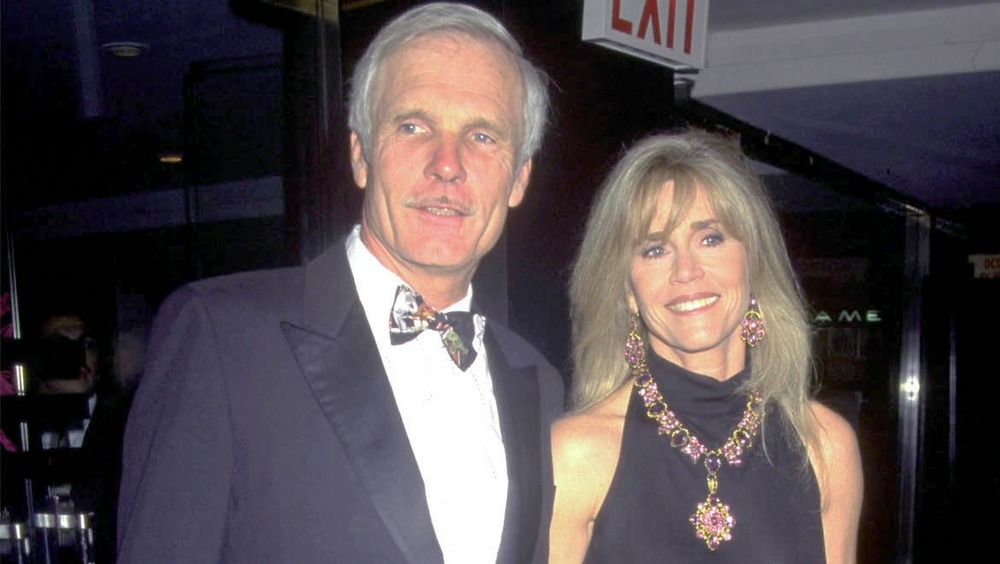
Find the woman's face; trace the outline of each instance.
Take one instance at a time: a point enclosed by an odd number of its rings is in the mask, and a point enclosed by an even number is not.
[[[697,186],[695,199],[672,234],[659,231],[666,222],[672,204],[673,182],[667,181],[661,190],[650,232],[633,252],[630,276],[630,305],[638,309],[649,333],[650,346],[659,355],[696,372],[725,379],[743,367],[745,348],[738,335],[740,323],[749,305],[750,296],[745,246],[728,232],[717,217],[701,186]]]

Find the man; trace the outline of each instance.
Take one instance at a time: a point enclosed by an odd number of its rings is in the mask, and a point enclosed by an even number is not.
[[[382,30],[359,62],[351,80],[350,139],[353,177],[364,193],[361,222],[346,239],[303,267],[229,276],[187,285],[166,300],[152,331],[146,369],[127,424],[119,514],[119,563],[186,562],[510,563],[545,562],[552,495],[549,426],[562,407],[562,379],[533,347],[497,323],[478,317],[434,313],[468,310],[474,302],[470,283],[480,260],[497,242],[509,208],[523,199],[547,111],[545,81],[498,21],[473,7],[430,3],[407,12]]]
[[[79,448],[82,444],[84,436],[96,403],[95,387],[98,376],[98,349],[96,341],[89,334],[87,325],[82,316],[68,310],[50,313],[41,324],[41,339],[46,345],[45,352],[38,361],[37,393],[47,395],[75,394],[87,400],[86,414],[63,429],[43,432],[41,436],[41,448]]]
[[[41,327],[41,335],[43,340],[54,342],[73,343],[80,346],[67,347],[66,351],[74,354],[55,360],[46,358],[38,384],[38,393],[49,394],[89,394],[93,391],[97,377],[98,357],[96,342],[89,334],[86,323],[81,316],[74,313],[53,313],[44,320]]]

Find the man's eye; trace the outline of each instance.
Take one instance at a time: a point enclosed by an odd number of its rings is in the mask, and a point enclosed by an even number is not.
[[[473,133],[473,138],[477,143],[481,143],[490,144],[494,142],[494,139],[490,136],[484,133]]]
[[[416,124],[409,123],[405,123],[399,126],[399,130],[401,133],[408,134],[415,134],[420,130]]]

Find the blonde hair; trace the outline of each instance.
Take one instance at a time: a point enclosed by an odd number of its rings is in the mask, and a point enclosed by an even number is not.
[[[808,444],[816,444],[808,406],[812,390],[812,359],[811,332],[804,297],[790,262],[779,222],[765,191],[735,139],[695,128],[677,132],[650,136],[633,145],[616,164],[596,195],[570,281],[570,307],[574,369],[570,392],[570,410],[578,411],[593,405],[624,385],[632,376],[624,357],[624,342],[630,323],[628,292],[632,251],[650,230],[661,188],[668,181],[674,182],[673,201],[665,232],[670,232],[693,200],[696,189],[700,185],[726,230],[746,246],[750,288],[759,303],[767,325],[767,337],[752,352],[752,376],[747,385],[761,390],[766,405],[777,405],[800,437]]]

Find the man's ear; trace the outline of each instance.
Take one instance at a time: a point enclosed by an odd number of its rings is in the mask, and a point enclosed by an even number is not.
[[[367,187],[367,180],[368,164],[365,159],[361,144],[360,138],[355,131],[351,131],[350,136],[350,142],[352,174],[355,182],[359,188],[364,189]]]
[[[513,208],[519,205],[523,200],[530,177],[532,165],[532,160],[529,158],[524,162],[516,173],[514,183],[508,201],[508,206]]]

